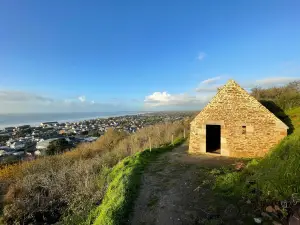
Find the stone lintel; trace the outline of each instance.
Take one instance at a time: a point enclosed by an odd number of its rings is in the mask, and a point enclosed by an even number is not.
[[[217,125],[224,126],[224,121],[223,120],[219,121],[209,121],[211,120],[207,121],[206,120],[205,125]]]

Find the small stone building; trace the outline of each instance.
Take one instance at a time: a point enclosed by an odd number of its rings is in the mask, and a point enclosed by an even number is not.
[[[229,80],[222,88],[219,88],[218,92],[211,101],[195,118],[191,123],[191,128],[189,148],[189,153],[202,153],[211,152],[218,153],[224,156],[237,157],[259,157],[263,156],[275,145],[287,135],[288,126],[279,119],[233,80]]]

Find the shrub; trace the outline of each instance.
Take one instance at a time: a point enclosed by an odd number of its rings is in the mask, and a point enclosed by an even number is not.
[[[265,89],[258,87],[252,89],[251,92],[252,96],[259,100],[268,100],[272,101],[283,110],[287,110],[295,107],[299,107],[300,105],[300,81],[295,81],[281,87],[277,87],[265,88]]]
[[[56,140],[55,140],[50,143],[46,150],[46,154],[49,155],[53,155],[61,153],[72,147],[72,146],[65,138],[61,138]]]

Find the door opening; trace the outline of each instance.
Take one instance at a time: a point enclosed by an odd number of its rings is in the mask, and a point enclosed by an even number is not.
[[[221,152],[221,126],[219,125],[206,125],[206,152],[216,153],[220,154]]]

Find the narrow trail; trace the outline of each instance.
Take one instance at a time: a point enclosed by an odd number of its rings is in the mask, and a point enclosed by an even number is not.
[[[215,168],[232,164],[236,161],[232,159],[220,156],[202,155],[192,156],[187,154],[188,146],[183,145],[170,152],[163,154],[145,170],[143,175],[141,189],[132,214],[130,220],[129,224],[136,225],[183,225],[202,224],[232,224],[246,224],[241,221],[239,222],[237,218],[237,207],[233,206],[228,210],[229,203],[215,196],[209,184],[212,180],[212,175],[208,172]],[[225,223],[224,223],[224,217],[227,221]],[[216,223],[211,223],[213,219]]]

